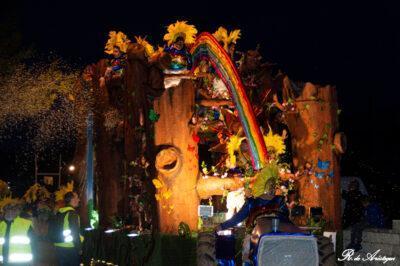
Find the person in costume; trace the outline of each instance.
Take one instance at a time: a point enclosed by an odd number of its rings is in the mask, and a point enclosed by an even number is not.
[[[235,52],[237,40],[240,39],[241,35],[241,31],[242,30],[238,29],[231,31],[228,35],[228,33],[227,29],[221,26],[218,29],[213,35],[217,40],[224,48],[226,52],[230,55],[230,56],[233,62],[234,60]]]
[[[168,31],[164,36],[164,40],[167,41],[167,45],[164,49],[164,51],[169,53],[172,57],[172,60],[169,71],[166,73],[179,73],[179,74],[188,72],[191,69],[192,65],[191,55],[188,51],[188,46],[194,43],[196,38],[197,30],[194,25],[188,25],[186,21],[177,21],[177,22],[168,26],[167,31]]]
[[[276,134],[274,134],[271,129],[264,137],[270,159],[268,165],[258,172],[253,180],[251,187],[245,185],[245,194],[247,198],[243,206],[236,214],[216,228],[216,231],[225,230],[234,226],[247,219],[246,224],[247,232],[243,244],[243,261],[248,262],[251,254],[250,245],[250,237],[254,228],[256,219],[261,216],[267,214],[273,217],[277,217],[281,222],[290,223],[289,215],[289,211],[284,195],[277,195],[277,188],[280,178],[279,155],[283,153],[285,148],[283,137]],[[232,152],[231,151],[230,157],[232,157]],[[233,157],[235,157],[234,152]]]
[[[119,78],[123,76],[124,70],[126,63],[126,52],[128,45],[131,42],[123,32],[110,31],[108,40],[105,46],[105,53],[112,57],[107,62],[107,67],[104,76],[100,78],[100,84],[105,86],[105,81],[115,78]]]
[[[240,210],[228,220],[218,226],[215,231],[225,230],[235,226],[247,218],[246,227],[248,232],[244,237],[242,249],[242,258],[244,265],[250,265],[251,248],[250,244],[251,240],[251,232],[254,226],[252,221],[255,221],[256,217],[262,215],[266,209],[275,211],[277,217],[282,221],[289,222],[289,213],[283,196],[276,196],[275,193],[276,179],[271,176],[270,178],[265,178],[266,176],[258,175],[256,182],[263,183],[264,186],[257,186],[257,188],[253,188],[252,195],[246,199],[244,204]],[[260,187],[264,187],[261,190]]]

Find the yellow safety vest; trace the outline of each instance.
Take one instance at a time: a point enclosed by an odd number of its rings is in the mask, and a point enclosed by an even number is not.
[[[60,243],[54,243],[54,245],[58,247],[69,248],[73,248],[74,246],[72,232],[69,225],[69,212],[67,211],[74,211],[75,209],[69,206],[67,207],[60,208],[58,212],[63,213],[67,212],[65,216],[64,215],[63,231],[63,235],[64,241]],[[83,236],[80,236],[80,240],[82,243],[83,239]],[[79,215],[78,218],[78,223],[80,223],[79,220]]]
[[[8,264],[17,263],[28,263],[32,261],[33,257],[31,247],[30,239],[28,236],[28,232],[32,224],[31,221],[17,216],[11,225],[10,231],[9,250]],[[0,224],[0,250],[3,251],[3,245],[5,242],[5,237],[7,226],[6,222],[2,221]],[[0,256],[0,262],[3,262],[3,257],[1,253]]]

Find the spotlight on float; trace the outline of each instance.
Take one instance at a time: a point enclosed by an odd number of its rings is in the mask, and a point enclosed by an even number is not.
[[[116,229],[109,229],[104,232],[108,234],[109,234],[113,233],[117,231]]]
[[[71,172],[71,173],[75,171],[75,169],[76,169],[74,165],[70,165],[68,168],[69,172]]]
[[[128,234],[126,235],[129,237],[135,237],[139,236],[139,232],[135,231],[133,231]]]

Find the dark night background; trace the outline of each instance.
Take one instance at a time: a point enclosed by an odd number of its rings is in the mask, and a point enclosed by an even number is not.
[[[237,4],[220,4],[195,1],[185,3],[169,2],[158,3],[147,1],[112,2],[52,1],[2,2],[2,14],[21,34],[24,45],[34,47],[37,52],[43,55],[53,53],[80,67],[104,57],[103,50],[109,30],[121,30],[131,38],[135,35],[147,36],[152,44],[161,44],[167,25],[178,20],[187,20],[201,31],[215,31],[220,24],[230,29],[241,28],[242,38],[238,43],[238,50],[254,49],[259,42],[265,60],[275,63],[295,81],[307,81],[338,86],[341,130],[346,133],[348,140],[348,151],[342,160],[342,175],[360,176],[389,212],[389,208],[395,208],[395,197],[400,191],[399,150],[400,118],[398,104],[400,93],[397,79],[398,67],[399,33],[395,6],[384,2],[372,4],[356,3],[316,5],[301,3],[295,5],[271,3],[265,1],[264,5],[243,1]],[[18,141],[2,145],[0,178],[8,178],[21,175],[20,170],[15,162],[18,152]]]

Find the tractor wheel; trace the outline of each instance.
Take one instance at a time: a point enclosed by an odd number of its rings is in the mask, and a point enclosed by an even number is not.
[[[215,233],[206,232],[202,232],[198,234],[197,251],[197,265],[200,266],[213,266],[217,265],[216,252],[216,246],[215,248],[216,238],[214,234]]]
[[[334,250],[333,244],[329,238],[322,236],[317,236],[318,249],[319,255],[319,265],[322,266],[332,266],[337,265],[336,260],[336,256]]]

